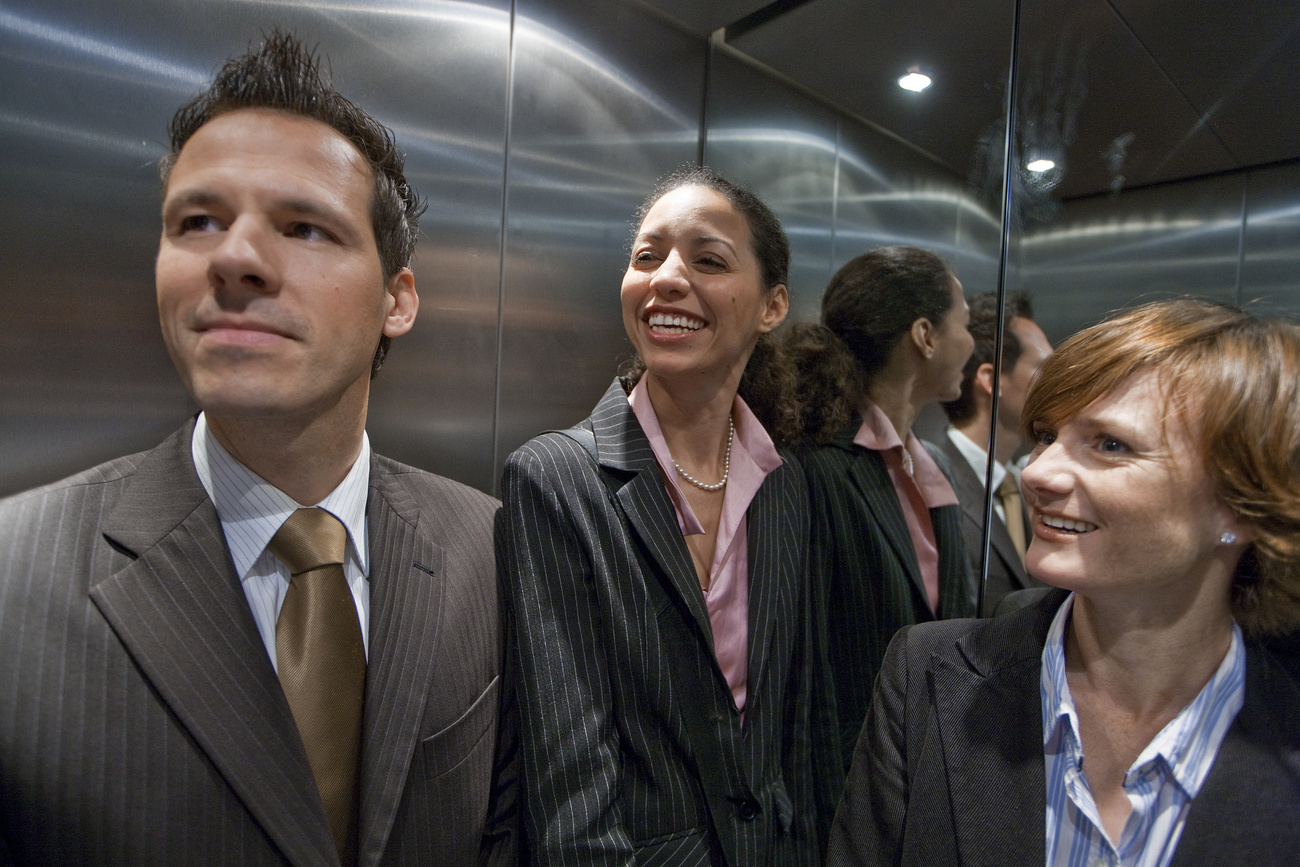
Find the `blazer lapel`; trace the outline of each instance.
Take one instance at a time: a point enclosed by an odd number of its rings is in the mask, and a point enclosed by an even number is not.
[[[372,461],[367,520],[370,549],[370,628],[361,766],[362,779],[359,862],[364,865],[377,864],[385,849],[406,783],[436,665],[444,588],[444,552],[420,525],[418,510],[400,485]]]
[[[784,578],[799,566],[781,562],[775,557],[778,549],[769,543],[782,535],[783,530],[780,526],[778,480],[786,467],[781,467],[771,473],[756,493],[749,507],[747,518],[748,550],[748,585],[749,603],[748,620],[749,640],[747,693],[752,696],[758,692],[769,651],[777,612],[787,611],[797,603],[790,596],[791,582]]]
[[[876,519],[877,523],[914,588],[920,595],[921,600],[929,600],[920,572],[915,551],[901,506],[884,462],[881,456],[851,442],[857,427],[854,423],[851,430],[847,428],[835,439],[835,444],[852,452],[867,452],[867,460],[854,460],[849,463],[849,473]],[[929,605],[927,601],[922,610],[928,610]]]
[[[683,539],[675,511],[665,489],[653,451],[632,410],[620,381],[615,379],[592,413],[593,432],[596,438],[597,460],[602,467],[619,475],[634,474],[616,490],[615,497],[657,570],[666,576],[671,589],[684,606],[695,625],[705,646],[713,653],[712,633],[706,607],[692,559]]]
[[[1300,846],[1300,833],[1296,824],[1296,793],[1300,791],[1300,735],[1300,689],[1269,652],[1248,642],[1244,706],[1223,739],[1210,770],[1189,811],[1171,865],[1175,866],[1229,863],[1267,865],[1292,863]]]
[[[956,644],[965,665],[933,656],[930,668],[932,702],[935,708],[954,816],[962,817],[956,824],[958,854],[962,863],[1042,863],[1046,849],[1045,812],[1045,771],[1041,730],[1040,670],[1042,642],[1064,594],[1056,592],[1043,602],[1016,614],[993,621],[985,629],[965,635]],[[998,779],[997,791],[991,793],[985,782]],[[1011,725],[999,725],[999,720],[1015,720]]]
[[[217,514],[194,470],[189,453],[193,424],[179,431],[143,459],[128,487],[104,522],[104,537],[126,560],[90,588],[90,596],[146,678],[287,859],[294,864],[329,864],[337,861],[331,834],[298,732],[231,563]]]

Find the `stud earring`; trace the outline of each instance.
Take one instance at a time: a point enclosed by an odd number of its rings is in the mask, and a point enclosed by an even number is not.
[[[1224,531],[1219,538],[1219,542],[1224,545],[1231,545],[1236,543],[1237,539],[1236,535],[1230,531]]]

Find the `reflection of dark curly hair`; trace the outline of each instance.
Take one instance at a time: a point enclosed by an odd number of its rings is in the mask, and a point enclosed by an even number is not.
[[[244,109],[269,109],[310,118],[331,127],[355,146],[367,162],[373,176],[370,215],[385,281],[410,264],[418,236],[418,218],[425,206],[404,177],[404,158],[390,130],[331,87],[314,52],[306,47],[294,36],[273,28],[262,45],[226,62],[208,89],[177,110],[169,125],[170,149],[159,165],[164,186],[185,143],[205,124],[223,114]],[[372,376],[378,372],[392,339],[385,335],[380,340],[372,367]]]
[[[712,169],[688,167],[669,174],[658,182],[651,194],[635,212],[633,227],[633,239],[650,210],[664,195],[682,187],[693,186],[705,187],[722,195],[746,221],[750,234],[751,249],[758,260],[764,288],[768,293],[787,283],[790,255],[788,239],[777,217],[754,193],[724,178]],[[794,399],[795,375],[785,356],[781,342],[770,333],[760,335],[743,373],[738,392],[777,444],[790,445],[798,440],[800,427],[798,408]],[[630,383],[636,383],[645,371],[645,365],[638,355],[625,364],[620,372]]]
[[[869,390],[872,378],[884,368],[892,351],[917,319],[925,318],[940,326],[952,303],[954,277],[942,259],[930,252],[912,247],[893,246],[873,249],[850,260],[832,278],[822,298],[822,325],[806,325],[791,329],[785,348],[796,370],[804,440],[826,444],[859,412],[861,399]]]
[[[1170,300],[1140,306],[1075,334],[1048,358],[1028,394],[1022,416],[1023,429],[1031,438],[1039,427],[1055,428],[1133,376],[1148,372],[1158,375],[1173,417],[1180,417],[1196,440],[1222,502],[1254,537],[1234,573],[1230,609],[1244,631],[1253,635],[1279,634],[1300,627],[1300,325],[1258,318],[1234,308],[1192,300]]]

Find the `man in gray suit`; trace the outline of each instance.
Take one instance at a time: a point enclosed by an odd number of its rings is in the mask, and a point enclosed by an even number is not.
[[[0,863],[499,864],[515,860],[515,726],[510,692],[501,680],[504,652],[491,538],[498,502],[472,489],[372,454],[364,429],[370,381],[393,338],[410,330],[419,307],[410,262],[422,207],[402,174],[402,158],[389,131],[322,81],[318,60],[291,36],[273,32],[262,46],[226,64],[210,89],[176,113],[170,128],[156,284],[163,337],[181,377],[203,412],[159,446],[0,502]]]
[[[1031,300],[1023,293],[1011,293],[1006,303],[1001,375],[997,398],[997,446],[993,478],[994,506],[987,577],[981,614],[990,615],[1004,596],[1016,590],[1043,586],[1025,572],[1023,558],[1028,539],[1027,519],[1020,501],[1018,476],[1009,463],[1023,445],[1020,413],[1031,382],[1052,348],[1042,330],[1033,322]],[[935,441],[952,463],[954,487],[963,511],[963,530],[974,575],[980,575],[988,448],[993,420],[993,364],[996,357],[997,297],[993,292],[971,298],[969,331],[975,339],[975,350],[964,367],[960,398],[943,405],[950,423],[947,434]]]

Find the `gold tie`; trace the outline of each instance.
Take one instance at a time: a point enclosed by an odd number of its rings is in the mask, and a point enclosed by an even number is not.
[[[1025,534],[1023,506],[1018,482],[1011,472],[1007,472],[997,490],[1002,503],[1005,517],[1004,523],[1021,563],[1023,564],[1027,546]]]
[[[359,787],[358,772],[366,661],[356,606],[342,570],[348,532],[335,516],[319,508],[302,508],[293,513],[269,543],[268,549],[288,567],[292,577],[276,625],[277,673],[302,739],[343,865],[356,864],[357,854]]]

